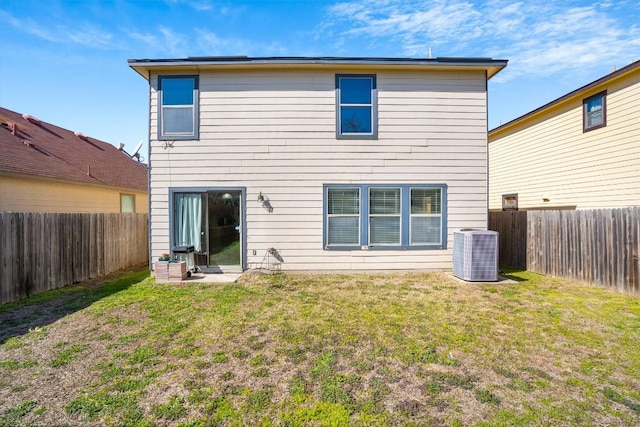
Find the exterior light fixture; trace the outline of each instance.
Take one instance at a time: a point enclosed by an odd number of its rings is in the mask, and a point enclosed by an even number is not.
[[[260,203],[263,203],[265,199],[264,198],[264,197],[260,191],[258,198],[257,197],[257,201]]]

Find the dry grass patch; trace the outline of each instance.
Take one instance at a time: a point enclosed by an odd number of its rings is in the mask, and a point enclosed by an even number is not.
[[[128,275],[100,286],[83,287],[0,308],[0,320],[13,326],[0,336],[0,426],[37,424],[166,425],[506,425],[639,425],[640,417],[640,361],[636,347],[640,334],[640,299],[527,273],[512,272],[519,284],[478,285],[458,282],[446,274],[314,275],[246,275],[234,285],[159,285],[142,273]],[[40,307],[62,307],[60,317],[33,317]],[[30,317],[28,330],[19,329],[24,313]]]

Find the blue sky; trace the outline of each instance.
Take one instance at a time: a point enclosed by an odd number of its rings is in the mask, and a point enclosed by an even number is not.
[[[640,3],[636,0],[514,2],[510,1],[416,0],[271,1],[163,0],[149,1],[27,0],[0,0],[0,105],[117,145],[122,141],[130,151],[141,140],[147,141],[148,91],[147,82],[127,66],[127,59],[222,55],[272,56],[349,56],[428,57],[430,48],[433,56],[489,57],[509,60],[509,66],[489,82],[489,128],[498,126],[640,58]]]

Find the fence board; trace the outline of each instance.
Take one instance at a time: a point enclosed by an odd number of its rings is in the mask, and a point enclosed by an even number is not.
[[[622,292],[640,295],[640,207],[571,211],[567,210],[547,211],[490,212],[489,229],[499,232],[500,263],[551,276],[572,279]],[[515,221],[523,221],[523,225],[514,225]]]
[[[0,212],[0,304],[17,300],[38,292],[62,287],[95,277],[103,276],[114,271],[148,262],[148,227],[147,214],[84,214],[22,213]]]
[[[502,212],[500,216],[490,215],[489,219],[490,221],[489,228],[497,232],[501,235],[508,235],[513,237],[510,239],[500,239],[499,244],[499,256],[503,263],[521,268],[526,268],[526,245],[527,219],[526,212],[521,212],[514,211],[512,212]]]

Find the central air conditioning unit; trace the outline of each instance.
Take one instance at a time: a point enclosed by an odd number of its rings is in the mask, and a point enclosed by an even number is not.
[[[482,230],[466,230],[464,229],[453,233],[453,272],[454,276],[467,281],[498,281],[498,233],[494,231]]]

